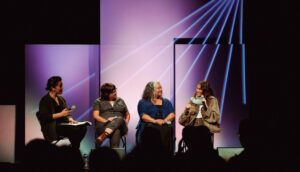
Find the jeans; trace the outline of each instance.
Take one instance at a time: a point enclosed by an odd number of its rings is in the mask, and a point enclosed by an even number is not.
[[[104,123],[97,123],[96,126],[96,137],[97,137],[102,134],[105,130],[107,128],[113,130],[112,134],[109,135],[110,141],[110,147],[112,148],[119,147],[121,137],[125,135],[127,133],[128,129],[126,125],[126,124],[125,120],[121,117],[118,117],[116,118],[110,122]]]

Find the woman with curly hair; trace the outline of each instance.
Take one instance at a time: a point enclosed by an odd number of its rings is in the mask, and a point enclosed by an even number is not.
[[[167,152],[172,152],[173,136],[173,131],[175,115],[174,107],[169,100],[163,97],[163,91],[160,82],[154,81],[148,82],[145,88],[141,99],[138,104],[138,112],[140,117],[140,121],[138,125],[138,135],[143,133],[145,126],[155,130],[159,131],[161,136],[161,141],[164,147]]]
[[[179,123],[184,126],[201,126],[203,125],[209,128],[209,129],[212,134],[220,132],[220,113],[218,101],[214,94],[213,90],[210,85],[207,81],[202,81],[197,84],[196,89],[194,95],[189,101],[184,111],[181,115],[179,119]]]

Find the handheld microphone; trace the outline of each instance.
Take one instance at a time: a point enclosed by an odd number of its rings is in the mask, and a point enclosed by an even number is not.
[[[203,100],[205,100],[205,99],[204,95],[199,96],[202,98],[202,106],[201,109],[203,108],[203,110],[207,110],[207,107],[204,101]]]
[[[207,106],[204,104],[203,103],[202,109],[205,111],[207,111]]]
[[[165,124],[170,125],[171,125],[171,121],[166,121]]]
[[[73,105],[69,108],[67,109],[69,110],[73,110],[77,107],[74,105]]]

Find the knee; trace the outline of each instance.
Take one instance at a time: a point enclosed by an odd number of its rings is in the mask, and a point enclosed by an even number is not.
[[[123,118],[121,118],[119,117],[115,119],[115,121],[116,123],[120,123],[121,124],[125,122]]]
[[[114,131],[115,136],[116,135],[120,135],[121,133],[119,129],[118,129]]]
[[[79,130],[77,132],[82,134],[83,136],[87,131],[87,127],[85,126],[83,126],[77,129]]]
[[[116,130],[111,134],[111,138],[113,138],[117,139],[121,137],[121,131],[118,129]]]
[[[87,130],[87,126],[85,125],[83,125],[82,128],[83,131],[86,131]]]

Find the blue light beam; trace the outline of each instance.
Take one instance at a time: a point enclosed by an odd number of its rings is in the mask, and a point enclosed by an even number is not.
[[[189,44],[189,45],[184,51],[176,60],[176,64],[180,61],[191,47],[192,46],[191,44],[194,40],[203,30],[208,24],[212,19],[219,11],[221,7],[225,4],[225,0],[218,8],[205,23],[192,39],[188,44]],[[161,80],[167,72],[167,71],[171,69],[172,65],[173,64],[169,64],[168,66],[160,76],[158,79],[159,80]],[[205,13],[205,15],[207,14],[209,13]],[[204,18],[204,15],[203,16]]]
[[[230,45],[230,50],[228,56],[227,64],[225,73],[225,77],[223,82],[222,97],[220,109],[221,116],[220,117],[220,122],[221,124],[222,115],[224,106],[224,102],[226,94],[226,90],[227,86],[228,76],[230,68],[232,53],[233,49],[233,45]]]
[[[227,83],[230,67],[232,55],[233,45],[231,44],[233,33],[235,21],[237,13],[237,9],[239,2],[239,0],[238,0],[236,6],[234,16],[234,20],[232,22],[231,30],[230,35],[229,42],[228,42],[230,46],[230,50],[229,52],[228,59],[226,67],[225,75],[224,80],[222,92],[222,98],[220,110],[221,114],[220,121],[221,123],[223,109],[224,107],[224,102],[226,94]]]
[[[188,72],[184,75],[183,81],[182,79],[179,85],[177,90],[176,88],[176,95],[181,88],[183,84],[189,75],[195,65],[203,51],[207,45],[205,43],[209,37],[216,26],[217,22],[218,24],[225,11],[228,7],[230,3],[229,2],[231,1],[228,1],[227,5],[225,6],[219,16],[215,22],[213,26],[210,30],[211,31],[207,34],[203,43],[204,45],[203,47],[198,54],[196,58],[193,62],[189,69],[188,68]]]
[[[235,1],[232,1],[230,9],[227,13],[226,17],[221,28],[221,31],[220,31],[216,41],[215,44],[217,44],[217,48],[215,49],[213,57],[206,72],[206,74],[204,80],[207,80],[209,76],[210,72],[215,60],[217,52],[218,52],[220,46],[219,41],[224,30],[224,29],[229,17],[230,12],[231,13],[234,2]]]
[[[116,65],[126,60],[127,58],[136,53],[140,50],[153,42],[167,33],[175,28],[189,19],[207,7],[212,4],[212,3],[217,0],[212,0],[203,6],[199,8],[195,11],[190,14],[189,15],[182,19],[178,22],[162,32],[161,33],[150,40],[146,42],[134,50],[130,52],[124,56],[120,58],[116,61],[109,65],[103,69],[101,70],[101,74],[103,74]],[[222,1],[220,0],[220,1],[218,3]]]
[[[170,47],[173,45],[173,41],[171,42],[164,48],[158,52],[155,56],[151,58],[151,60],[146,63],[138,70],[125,81],[118,87],[121,88],[123,87],[130,81],[135,77],[148,66],[154,61],[161,55]],[[190,26],[182,33],[178,36],[181,37],[193,28],[200,20],[201,19],[203,19],[203,17],[200,17],[199,19]],[[215,4],[213,8],[214,8],[222,1],[219,1],[219,2]],[[209,13],[205,13],[206,15]],[[209,11],[211,11],[210,9]]]

